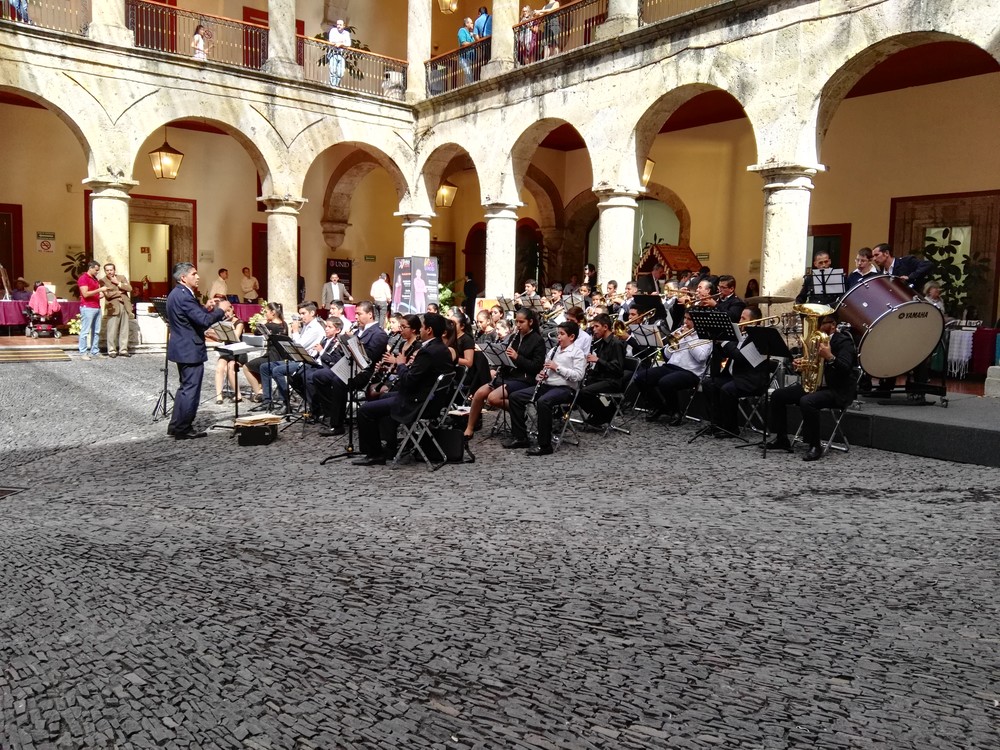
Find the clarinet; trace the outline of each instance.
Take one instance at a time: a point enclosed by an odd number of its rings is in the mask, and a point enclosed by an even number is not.
[[[388,365],[381,359],[375,366],[373,373],[368,385],[367,390],[371,392],[377,392],[388,380],[391,374],[395,371],[396,363]],[[400,337],[394,345],[390,349],[390,355],[397,356],[406,342]]]
[[[543,370],[538,374],[536,385],[531,396],[530,403],[535,404],[537,400],[541,386],[548,380],[551,370],[543,367]],[[558,349],[558,345],[550,351],[545,361],[550,361],[554,360],[554,356]]]

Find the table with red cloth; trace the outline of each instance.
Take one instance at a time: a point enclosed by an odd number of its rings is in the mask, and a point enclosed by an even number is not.
[[[9,326],[25,326],[27,321],[23,314],[23,310],[27,307],[27,301],[1,301],[0,306],[0,325]],[[60,301],[61,311],[61,325],[65,326],[68,322],[79,314],[80,306],[79,302]]]
[[[970,374],[981,375],[986,375],[988,368],[996,363],[997,355],[997,337],[1000,333],[1000,329],[979,327],[974,331],[973,336],[972,355],[969,370]]]

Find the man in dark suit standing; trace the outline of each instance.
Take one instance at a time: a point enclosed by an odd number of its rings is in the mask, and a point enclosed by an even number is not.
[[[395,391],[378,400],[365,403],[359,410],[359,447],[366,456],[352,463],[363,466],[384,465],[387,455],[393,455],[396,450],[398,424],[411,424],[416,417],[421,405],[434,386],[439,375],[453,371],[454,367],[450,351],[441,339],[445,331],[445,318],[436,313],[424,313],[420,336],[423,343],[416,355],[410,368],[398,379]],[[383,449],[383,440],[387,445],[387,449]]]
[[[857,376],[854,368],[857,363],[857,351],[851,335],[837,331],[837,321],[835,316],[831,315],[819,319],[819,330],[831,337],[827,343],[817,346],[816,356],[824,362],[823,385],[812,393],[806,393],[801,384],[775,390],[770,398],[771,414],[771,428],[776,437],[767,447],[791,450],[791,445],[787,436],[787,419],[786,408],[788,404],[797,404],[802,415],[802,437],[811,446],[803,460],[814,461],[823,457],[820,433],[820,410],[824,408],[844,408],[852,402],[856,394]],[[795,359],[792,364],[798,369],[802,359]]]
[[[176,363],[180,380],[180,384],[176,392],[172,414],[167,433],[177,439],[188,439],[205,437],[207,433],[203,431],[195,431],[193,425],[199,402],[205,362],[208,358],[204,335],[207,329],[224,318],[226,310],[232,307],[227,300],[210,299],[206,307],[201,306],[196,294],[200,280],[197,270],[191,263],[183,262],[175,265],[172,272],[176,285],[169,295],[166,304],[169,333],[167,352],[168,360]]]

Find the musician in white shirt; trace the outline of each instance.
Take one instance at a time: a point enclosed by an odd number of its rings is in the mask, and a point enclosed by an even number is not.
[[[537,378],[538,382],[534,389],[522,389],[511,394],[508,401],[511,415],[513,439],[504,443],[505,448],[529,448],[526,453],[531,456],[548,455],[553,453],[552,438],[553,408],[558,405],[571,402],[584,377],[586,370],[586,355],[574,345],[580,328],[575,322],[567,321],[558,325],[558,346],[550,351]],[[538,446],[532,449],[528,439],[525,413],[528,404],[532,402],[536,405]]]
[[[655,422],[665,414],[672,415],[671,426],[683,425],[684,417],[679,413],[678,394],[680,390],[696,388],[706,372],[712,348],[710,340],[700,339],[696,333],[690,333],[681,340],[678,349],[674,350],[667,346],[662,349],[666,364],[650,368],[636,376],[636,382],[651,409],[645,420]],[[690,314],[685,314],[683,327],[676,333],[681,334],[694,328]]]

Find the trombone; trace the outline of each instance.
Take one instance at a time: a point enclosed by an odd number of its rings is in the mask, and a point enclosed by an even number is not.
[[[633,326],[641,325],[644,321],[655,313],[655,308],[651,308],[640,315],[634,320],[627,322],[616,320],[613,325],[613,333],[615,337],[624,340],[629,338],[630,334],[629,328]]]

